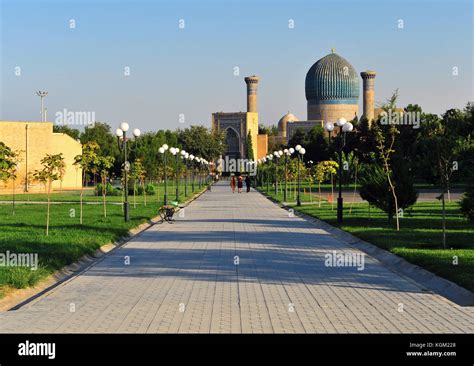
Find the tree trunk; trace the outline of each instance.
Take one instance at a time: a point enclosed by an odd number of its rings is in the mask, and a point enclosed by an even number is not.
[[[318,181],[318,185],[319,201],[319,207],[321,207],[321,199],[322,201],[321,192],[321,183],[322,182]]]
[[[444,190],[441,196],[442,200],[442,237],[443,249],[446,249],[446,218],[445,201],[445,197]]]
[[[353,205],[355,201],[355,198],[357,190],[357,173],[358,171],[357,166],[356,164],[355,171],[355,177],[354,188],[352,200],[349,212],[350,215],[352,212]]]
[[[15,215],[15,181],[13,181],[13,185],[12,190],[13,188],[12,195],[12,215]]]
[[[49,229],[50,211],[50,198],[51,186],[51,182],[48,183],[47,204],[47,212],[46,229],[46,236],[50,235],[49,234]]]
[[[83,177],[83,183],[81,186],[80,204],[80,223],[82,226],[83,222],[83,194],[84,186],[86,178],[86,174],[84,170]]]

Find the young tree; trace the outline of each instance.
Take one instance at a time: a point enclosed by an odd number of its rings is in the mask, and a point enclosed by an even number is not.
[[[132,165],[132,168],[130,174],[131,179],[133,179],[134,185],[133,183],[134,204],[134,208],[136,208],[136,199],[137,185],[136,187],[137,181],[138,181],[143,189],[144,197],[144,204],[146,207],[146,194],[144,184],[146,173],[141,159],[137,158],[135,161]]]
[[[18,165],[22,160],[20,156],[21,152],[22,151],[14,151],[13,154],[12,160],[13,164],[12,164],[9,172],[10,178],[12,182],[12,215],[15,215],[15,200],[16,196],[15,192],[18,169]]]
[[[396,228],[398,232],[400,228],[399,221],[398,201],[394,183],[392,179],[393,172],[390,163],[393,155],[395,151],[394,146],[399,130],[395,124],[391,124],[384,130],[378,124],[374,124],[373,127],[374,137],[379,159],[381,160],[384,173],[391,191],[394,201],[396,220]],[[396,109],[396,102],[398,98],[398,89],[382,108],[387,113],[393,113]]]
[[[108,177],[111,168],[112,168],[115,159],[112,157],[103,157],[101,156],[97,158],[97,165],[98,169],[101,179],[102,192],[103,202],[103,208],[104,218],[107,218],[106,200]]]
[[[336,161],[328,160],[326,161],[322,161],[318,163],[315,167],[315,178],[318,182],[319,206],[321,208],[321,183],[325,181],[329,178],[331,179],[331,189],[332,195],[334,194],[333,189],[333,183],[332,178],[337,172],[339,165]]]
[[[86,183],[87,176],[87,172],[91,169],[91,167],[97,164],[99,145],[96,142],[92,141],[90,142],[86,142],[83,146],[82,155],[77,155],[74,160],[75,160],[74,165],[82,168],[82,180],[80,200],[80,224],[83,224],[83,195],[84,187]]]
[[[0,142],[0,180],[6,184],[10,179],[12,182],[12,215],[16,214],[15,213],[15,184],[17,176],[18,165],[20,161],[20,151],[13,151],[8,147],[4,143]]]
[[[46,236],[50,235],[49,234],[50,208],[50,198],[52,187],[53,182],[59,179],[60,171],[65,164],[64,159],[61,153],[59,154],[47,154],[41,161],[43,168],[42,170],[35,170],[34,177],[39,181],[45,184],[47,191],[47,207],[46,230]]]

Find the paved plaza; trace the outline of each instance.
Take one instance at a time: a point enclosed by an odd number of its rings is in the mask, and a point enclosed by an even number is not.
[[[174,224],[157,224],[135,237],[125,245],[111,252],[86,271],[17,310],[0,313],[0,332],[32,333],[36,332],[137,333],[327,333],[474,332],[474,308],[458,306],[409,279],[396,274],[371,257],[365,257],[364,270],[353,267],[327,267],[325,255],[333,253],[363,254],[348,244],[338,240],[321,228],[279,207],[257,192],[232,194],[226,182],[220,182],[185,208]]]

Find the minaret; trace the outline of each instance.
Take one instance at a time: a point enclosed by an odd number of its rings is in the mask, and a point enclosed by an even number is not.
[[[363,80],[363,117],[367,118],[370,123],[374,118],[374,80],[376,76],[376,71],[365,71],[360,73]]]
[[[257,87],[259,80],[260,79],[256,76],[254,75],[249,77],[245,77],[245,81],[247,85],[247,112],[257,112]]]

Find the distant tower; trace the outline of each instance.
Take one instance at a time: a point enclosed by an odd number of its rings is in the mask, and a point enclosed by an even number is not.
[[[374,80],[376,76],[376,71],[365,71],[360,74],[363,80],[363,117],[367,118],[370,123],[374,118]]]
[[[249,77],[245,77],[245,81],[247,85],[247,112],[257,112],[257,88],[259,80],[260,79],[256,76],[254,75]]]

